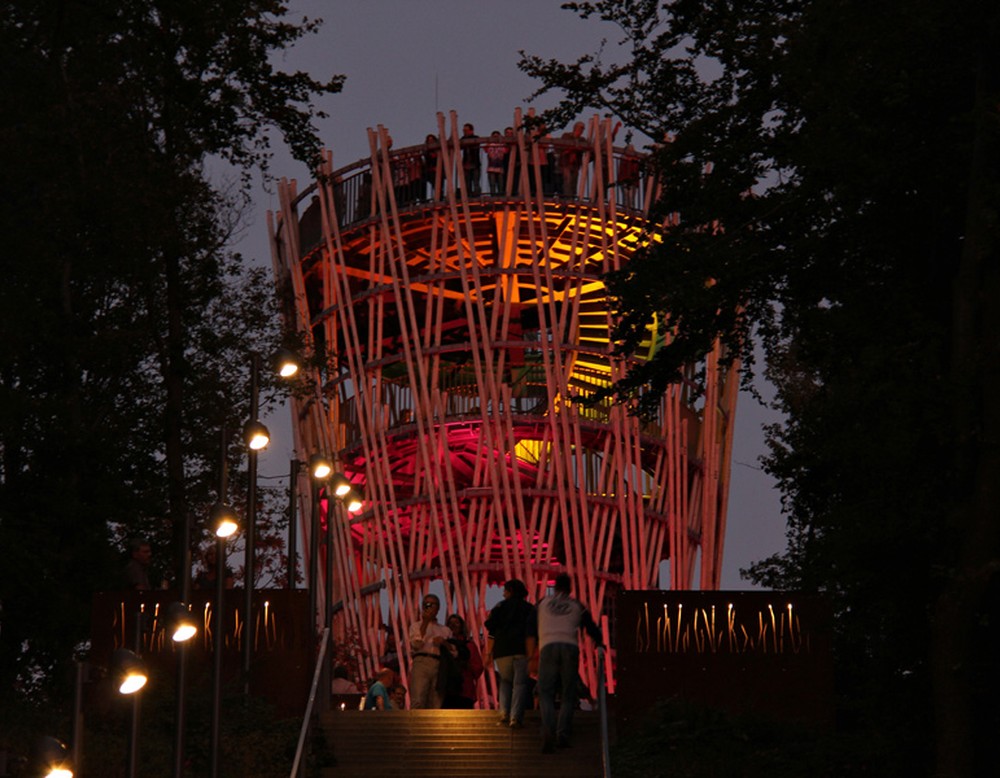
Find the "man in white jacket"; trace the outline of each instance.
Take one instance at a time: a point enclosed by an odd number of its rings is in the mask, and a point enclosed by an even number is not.
[[[543,753],[553,753],[555,746],[566,747],[570,745],[572,718],[578,699],[579,629],[583,628],[599,647],[603,644],[601,631],[584,605],[570,595],[572,581],[566,573],[556,576],[553,594],[542,599],[537,606],[537,634],[539,650],[538,683],[539,698],[542,721]],[[557,690],[560,696],[559,715],[556,721],[555,700]]]

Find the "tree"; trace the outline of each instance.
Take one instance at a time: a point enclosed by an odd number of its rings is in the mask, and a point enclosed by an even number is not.
[[[779,479],[789,524],[789,552],[754,566],[750,574],[758,583],[826,592],[838,610],[838,662],[844,677],[844,706],[882,772],[899,774],[967,775],[997,767],[988,741],[998,716],[975,677],[995,678],[1000,527],[996,489],[1000,468],[996,373],[1000,327],[994,302],[1000,289],[997,235],[1000,80],[1000,18],[993,3],[857,3],[835,0],[754,3],[633,1],[567,4],[580,14],[614,21],[622,31],[622,64],[591,54],[570,65],[524,56],[521,67],[566,97],[551,123],[590,108],[612,111],[646,135],[663,187],[658,214],[680,212],[680,224],[609,282],[624,314],[618,337],[622,354],[631,353],[655,313],[673,334],[671,344],[613,388],[618,399],[649,403],[718,337],[752,363],[754,345],[760,343],[787,422],[771,431],[766,468]]]
[[[268,285],[225,248],[238,224],[252,171],[267,164],[272,133],[278,132],[304,162],[316,158],[313,97],[340,90],[341,77],[321,82],[304,73],[280,73],[271,58],[317,27],[318,21],[286,22],[286,4],[272,0],[94,0],[87,2],[16,0],[5,4],[0,27],[0,53],[7,82],[0,101],[0,187],[5,205],[0,220],[5,239],[0,310],[0,502],[1,696],[6,699],[25,678],[62,680],[52,668],[70,659],[72,646],[87,637],[90,593],[119,586],[117,548],[123,536],[151,535],[167,572],[179,566],[184,517],[204,515],[216,494],[220,423],[236,431],[244,419],[249,352],[266,349],[278,338]],[[204,166],[209,158],[223,159],[243,174],[240,184],[226,189],[213,184]]]

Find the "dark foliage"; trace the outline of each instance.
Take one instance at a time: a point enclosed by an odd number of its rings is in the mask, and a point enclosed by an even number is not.
[[[124,539],[143,535],[152,541],[161,577],[175,582],[181,559],[184,518],[193,517],[195,544],[219,486],[220,428],[230,429],[231,495],[247,494],[237,466],[243,450],[235,436],[246,418],[251,351],[269,352],[279,340],[269,278],[226,248],[238,231],[251,172],[266,166],[273,135],[284,139],[304,162],[316,158],[313,98],[340,90],[340,77],[324,82],[274,68],[275,56],[316,27],[317,21],[285,21],[286,5],[274,0],[12,0],[0,15],[0,55],[6,88],[0,91],[0,229],[4,236],[0,293],[0,622],[0,707],[28,702],[39,707],[67,702],[66,665],[89,631],[90,597],[94,591],[120,588]],[[208,162],[231,164],[237,184],[216,183],[206,168]],[[264,525],[271,514],[266,493],[260,495]],[[264,406],[274,392],[264,386]]]
[[[1000,16],[992,3],[799,1],[751,2],[632,2],[568,3],[576,12],[617,22],[623,46],[567,65],[525,56],[521,67],[567,97],[552,123],[584,110],[612,111],[645,135],[664,190],[655,216],[678,214],[661,242],[610,281],[623,315],[618,337],[623,355],[631,351],[654,316],[673,336],[671,344],[613,388],[617,397],[647,409],[685,363],[701,357],[717,337],[748,364],[760,345],[786,421],[770,431],[766,469],[779,480],[789,527],[789,551],[752,567],[748,575],[760,585],[825,592],[836,606],[844,727],[884,747],[905,774],[984,775],[997,766],[988,735],[998,724],[983,690],[998,680],[988,658],[995,645],[1000,554],[1000,413],[995,389],[1000,356],[998,221],[1000,198]]]

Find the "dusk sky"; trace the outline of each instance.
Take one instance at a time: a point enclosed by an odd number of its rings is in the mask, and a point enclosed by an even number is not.
[[[330,115],[320,123],[320,135],[339,168],[368,155],[367,127],[385,126],[393,136],[395,148],[416,144],[437,128],[436,112],[457,111],[460,122],[471,122],[481,136],[511,124],[516,106],[526,107],[536,84],[517,69],[519,51],[567,61],[598,49],[605,37],[605,57],[612,61],[619,37],[617,29],[593,19],[586,21],[561,8],[558,0],[292,0],[290,20],[319,17],[326,21],[319,33],[306,39],[279,63],[284,70],[305,70],[321,80],[337,73],[347,76],[343,93],[323,99],[318,106]],[[738,407],[722,584],[722,589],[748,589],[750,584],[740,580],[738,569],[785,548],[784,523],[773,481],[760,471],[758,458],[764,451],[762,426],[777,417],[744,393]],[[261,185],[255,190],[255,204],[246,233],[238,249],[256,261],[270,264],[265,213],[279,207],[274,187]],[[289,459],[294,458],[287,409],[280,409],[267,421],[274,439],[261,460],[261,476],[273,478],[287,477]],[[309,184],[307,169],[279,148],[272,164],[272,175],[297,179],[301,189]],[[552,106],[556,97],[548,96],[530,104],[540,109]],[[637,135],[635,145],[640,148],[647,140]]]

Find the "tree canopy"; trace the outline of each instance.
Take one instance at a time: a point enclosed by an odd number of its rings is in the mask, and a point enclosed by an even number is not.
[[[521,68],[564,97],[553,124],[587,109],[613,112],[644,135],[663,189],[654,216],[678,215],[660,242],[609,281],[623,315],[616,342],[626,355],[654,316],[672,335],[670,344],[613,388],[614,395],[643,409],[718,337],[750,363],[759,345],[786,421],[770,431],[766,467],[779,481],[789,528],[789,551],[753,566],[749,575],[760,584],[825,592],[835,604],[844,714],[866,755],[858,762],[885,774],[970,775],[997,764],[988,742],[999,716],[974,679],[996,676],[1000,542],[997,369],[1000,342],[997,210],[1000,203],[1000,16],[993,3],[917,1],[874,4],[836,0],[762,2],[613,0],[566,5],[583,17],[595,16],[617,23],[622,39],[570,64],[524,55]]]
[[[0,93],[0,174],[3,283],[0,287],[0,630],[0,701],[24,689],[25,678],[58,680],[45,694],[67,685],[50,669],[71,659],[74,645],[88,637],[91,592],[120,587],[120,545],[126,536],[150,537],[166,574],[178,568],[184,518],[191,513],[198,524],[217,495],[220,426],[237,431],[245,420],[250,353],[273,348],[278,338],[270,281],[228,248],[240,223],[251,172],[267,165],[272,138],[282,138],[304,162],[314,161],[319,145],[314,126],[316,96],[340,91],[341,77],[319,81],[306,73],[277,70],[274,58],[317,27],[318,20],[287,21],[287,4],[273,0],[16,0],[4,3],[0,39],[5,88]],[[232,163],[238,182],[220,186],[205,171],[210,158]]]

